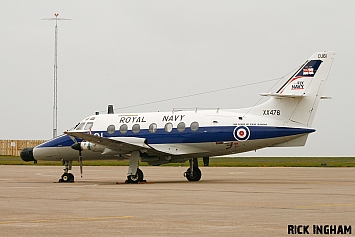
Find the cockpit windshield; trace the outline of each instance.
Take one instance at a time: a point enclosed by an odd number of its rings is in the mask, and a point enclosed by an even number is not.
[[[76,124],[74,127],[69,130],[69,131],[78,130],[91,130],[91,129],[93,126],[93,122],[83,122]]]
[[[75,130],[82,130],[85,124],[85,122],[80,123],[78,126],[77,126]]]
[[[69,131],[74,130],[78,127],[80,123],[77,123],[73,128],[69,129]]]

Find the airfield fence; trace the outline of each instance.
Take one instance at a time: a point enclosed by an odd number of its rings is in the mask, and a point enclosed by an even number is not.
[[[47,140],[0,140],[0,155],[7,156],[20,156],[20,154],[21,150],[27,147],[34,147],[46,141]]]

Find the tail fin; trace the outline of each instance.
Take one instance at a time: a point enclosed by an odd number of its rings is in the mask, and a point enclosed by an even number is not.
[[[312,80],[319,80],[316,83],[313,82],[313,89],[318,89],[319,85],[319,81],[320,80],[326,80],[329,72],[334,53],[332,51],[327,53],[316,53],[300,67],[300,69],[275,93],[282,95],[282,94],[289,95],[304,95],[313,93],[311,85]],[[323,65],[328,63],[328,65]]]
[[[271,96],[272,98],[266,102],[252,109],[250,112],[257,115],[265,115],[264,110],[273,110],[280,111],[274,114],[278,115],[277,119],[284,121],[284,125],[293,126],[311,126],[320,99],[322,95],[322,92],[330,70],[335,53],[333,52],[320,52],[312,55],[296,72],[292,77],[287,80],[285,84],[274,93],[260,94],[264,96]]]

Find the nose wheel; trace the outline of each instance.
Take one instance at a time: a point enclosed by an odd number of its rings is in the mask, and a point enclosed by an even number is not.
[[[65,173],[60,177],[62,178],[58,181],[61,182],[74,182],[74,175],[71,173]]]
[[[58,182],[74,182],[74,175],[72,173],[68,173],[70,172],[68,171],[72,169],[72,161],[70,161],[62,160],[63,165],[65,166],[64,170],[64,174],[61,177]]]

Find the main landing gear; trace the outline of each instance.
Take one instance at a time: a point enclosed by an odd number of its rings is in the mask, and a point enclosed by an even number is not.
[[[144,175],[142,171],[138,168],[138,164],[140,156],[140,152],[138,151],[133,151],[131,154],[127,176],[127,181],[126,179],[125,183],[137,183],[146,182],[144,179]]]
[[[137,167],[137,171],[135,175],[128,175],[127,177],[127,181],[126,179],[125,183],[134,183],[147,182],[144,179],[144,175],[142,171],[138,168]]]
[[[198,162],[197,158],[194,158],[189,160],[190,166],[184,174],[184,177],[186,177],[188,181],[198,181],[200,180],[202,175],[201,171],[198,167]]]
[[[137,183],[146,182],[144,179],[144,175],[142,171],[138,168],[138,164],[140,156],[140,152],[139,151],[135,151],[131,153],[130,161],[127,175],[127,179],[124,183]],[[202,175],[201,171],[198,166],[198,158],[194,158],[189,160],[190,166],[184,174],[184,177],[186,177],[188,181],[198,181],[200,180]]]
[[[58,182],[74,182],[74,176],[72,173],[68,173],[70,172],[68,171],[72,169],[72,161],[70,160],[71,161],[62,160],[63,165],[65,166],[63,175],[61,177]]]

